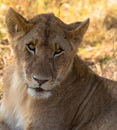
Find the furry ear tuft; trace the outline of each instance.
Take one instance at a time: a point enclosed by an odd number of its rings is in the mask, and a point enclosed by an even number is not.
[[[22,16],[13,10],[13,8],[9,8],[6,14],[6,17],[5,18],[8,30],[9,34],[13,37],[19,34],[20,33],[21,34],[22,33],[23,34],[27,31],[28,27],[28,21]]]
[[[89,21],[89,17],[88,19],[82,22],[78,22],[77,26],[78,25],[77,27],[76,25],[73,27],[76,27],[72,29],[74,30],[68,31],[68,36],[69,36],[72,43],[75,48],[77,49],[82,40],[85,33],[88,28],[90,20]]]

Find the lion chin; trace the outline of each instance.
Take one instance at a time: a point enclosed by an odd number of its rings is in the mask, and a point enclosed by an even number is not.
[[[35,98],[42,99],[49,98],[51,96],[51,92],[49,91],[44,90],[40,88],[34,88],[36,89],[32,88],[28,88],[27,91],[29,95]]]
[[[38,84],[34,84],[30,86],[27,87],[27,91],[29,95],[35,98],[39,99],[43,99],[48,98],[52,95],[52,91],[53,91],[59,87],[60,85],[60,83],[55,81],[50,81],[44,84],[39,86]]]

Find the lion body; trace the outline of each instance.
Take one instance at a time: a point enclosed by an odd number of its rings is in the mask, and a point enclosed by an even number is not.
[[[11,36],[11,45],[14,51],[15,58],[15,62],[14,62],[6,68],[3,81],[4,83],[4,93],[0,110],[0,112],[2,115],[1,120],[7,124],[11,130],[117,130],[117,82],[106,79],[99,76],[92,72],[87,66],[76,54],[77,49],[75,49],[79,46],[75,43],[80,43],[83,36],[88,26],[89,21],[74,23],[75,24],[66,25],[61,21],[51,14],[41,15],[27,22],[24,18],[11,9],[7,13],[8,20],[6,17],[6,22],[8,26],[8,30]],[[15,22],[12,27],[11,23],[14,18]],[[57,48],[55,44],[60,45]],[[78,32],[78,37],[75,36]],[[17,26],[13,27],[15,23]]]

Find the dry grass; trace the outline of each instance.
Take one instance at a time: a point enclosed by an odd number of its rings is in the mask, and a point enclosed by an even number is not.
[[[2,80],[3,68],[12,61],[13,57],[13,55],[8,43],[5,39],[7,38],[6,31],[6,27],[4,18],[6,10],[11,6],[12,7],[16,10],[22,14],[28,19],[36,15],[36,14],[43,13],[53,12],[56,16],[60,17],[64,22],[68,23],[77,21],[84,20],[88,17],[89,17],[91,21],[87,34],[86,34],[81,46],[79,49],[79,54],[94,71],[102,76],[115,80],[117,80],[117,4],[116,0],[84,0],[24,0],[0,0],[0,53],[0,86],[2,86]]]

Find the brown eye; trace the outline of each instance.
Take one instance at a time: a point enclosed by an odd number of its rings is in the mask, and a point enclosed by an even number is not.
[[[61,56],[59,55],[63,54],[64,50],[60,47],[59,47],[55,50],[54,55],[55,56]]]
[[[61,56],[59,55],[63,54],[64,50],[60,47],[58,43],[55,43],[55,49],[54,56]]]
[[[62,52],[63,50],[64,49],[60,48],[54,52],[56,53],[54,54],[58,54]]]
[[[31,53],[35,53],[35,44],[32,42],[26,44],[27,46],[28,51],[33,52]]]

